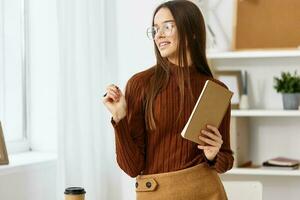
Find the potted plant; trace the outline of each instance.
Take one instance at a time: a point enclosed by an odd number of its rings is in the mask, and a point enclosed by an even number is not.
[[[287,72],[282,72],[280,78],[276,77],[274,77],[275,84],[274,87],[275,88],[277,92],[282,93],[283,103],[284,110],[285,109],[298,109],[300,102],[300,76],[298,76],[296,70],[293,75],[291,73]]]

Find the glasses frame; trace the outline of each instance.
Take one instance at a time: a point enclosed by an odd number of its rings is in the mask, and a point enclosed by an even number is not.
[[[146,32],[148,39],[153,40],[155,40],[156,39],[158,34],[163,34],[165,36],[170,36],[174,33],[174,29],[176,26],[174,22],[172,21],[167,21],[169,22],[164,22],[162,26],[161,27],[153,26],[150,27],[146,29]],[[167,30],[167,26],[169,26],[170,24],[170,28],[171,27],[169,31]],[[155,32],[157,33],[152,33]]]

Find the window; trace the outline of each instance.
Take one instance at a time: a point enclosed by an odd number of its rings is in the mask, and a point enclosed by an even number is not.
[[[10,153],[27,150],[29,149],[27,134],[27,125],[26,121],[27,117],[26,88],[27,88],[26,75],[26,62],[27,64],[26,55],[26,31],[25,0],[1,0],[0,3],[0,118],[3,128],[8,151]]]

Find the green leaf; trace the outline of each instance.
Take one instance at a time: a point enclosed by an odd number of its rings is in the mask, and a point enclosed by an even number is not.
[[[296,70],[293,75],[289,72],[281,72],[281,77],[274,77],[274,86],[273,86],[276,91],[282,93],[299,93],[300,91],[300,76],[298,75]]]

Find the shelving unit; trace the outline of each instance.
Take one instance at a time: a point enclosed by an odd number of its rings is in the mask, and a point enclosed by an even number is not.
[[[287,58],[300,57],[300,49],[295,49],[291,50],[274,50],[264,51],[260,50],[246,51],[238,51],[218,52],[209,52],[207,53],[207,57],[210,59],[233,59],[252,58]]]
[[[251,131],[252,122],[260,122],[260,124],[271,119],[277,118],[273,120],[286,121],[290,119],[296,122],[299,117],[299,129],[300,131],[300,110],[293,110],[271,109],[264,109],[234,110],[231,111],[232,122],[231,126],[236,130],[231,131],[235,136],[232,147],[236,149],[241,156],[241,161],[246,161],[246,151],[242,150],[242,148],[250,148],[250,137],[253,137],[253,131],[258,131],[259,127]],[[208,58],[219,65],[224,71],[228,65],[229,70],[233,68],[230,65],[231,61],[235,62],[234,69],[239,68],[239,64],[241,69],[252,71],[255,76],[251,77],[255,79],[254,84],[255,84],[269,76],[273,76],[273,73],[265,73],[257,76],[255,69],[256,70],[262,68],[254,68],[256,61],[258,66],[263,65],[264,61],[259,60],[264,58],[268,64],[269,64],[275,61],[275,66],[278,58],[283,58],[288,61],[293,60],[296,64],[300,56],[300,49],[294,49],[296,50],[252,51],[220,52],[208,53]],[[296,170],[270,169],[259,167],[261,168],[240,168],[236,166],[221,176],[226,177],[226,180],[231,180],[231,176],[233,180],[246,176],[250,179],[260,179],[264,180],[264,177],[272,177],[276,178],[285,177],[293,177],[300,178],[300,169]],[[249,61],[251,63],[249,68],[245,67]],[[282,70],[289,70],[294,67],[287,67]],[[240,139],[246,135],[248,139]],[[261,143],[269,143],[269,141],[261,141]],[[270,65],[264,67],[274,67]],[[270,98],[270,102],[275,100]],[[271,157],[266,157],[263,159],[268,159]],[[281,126],[285,126],[284,122]],[[244,131],[239,131],[240,128]],[[241,144],[240,147],[236,145]],[[298,132],[295,128],[294,131]],[[216,66],[217,70],[219,66]],[[261,135],[264,135],[262,131]],[[247,59],[246,61],[242,59]],[[262,73],[262,71],[257,72]],[[256,132],[256,137],[258,137]],[[261,153],[256,151],[255,151],[257,153]],[[300,139],[299,144],[300,146]]]
[[[231,113],[232,117],[300,117],[300,110],[232,110]]]
[[[242,128],[246,123],[248,127],[248,120],[243,120],[240,118],[248,118],[265,117],[269,118],[276,117],[282,117],[286,118],[293,117],[300,117],[300,110],[264,110],[254,109],[252,110],[232,110],[231,112],[232,120],[233,118],[237,127],[238,128]],[[229,171],[228,174],[231,175],[245,175],[274,176],[300,176],[300,169],[298,170],[282,170],[278,169],[278,170],[273,169],[261,168],[241,168],[235,167]],[[245,145],[245,140],[240,140],[243,136],[239,133],[239,130],[236,130],[232,132],[235,134],[240,134],[241,135],[236,135],[235,137],[240,139],[239,140],[234,142],[241,142]],[[240,123],[238,127],[237,123]],[[241,152],[245,154],[245,151]],[[243,123],[243,124],[241,127],[241,123]],[[248,135],[248,130],[247,133]]]
[[[279,170],[273,169],[255,168],[232,168],[231,170],[227,172],[227,174],[232,175],[244,175],[261,176],[295,176],[300,177],[300,170]]]

